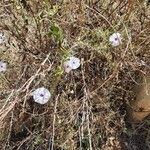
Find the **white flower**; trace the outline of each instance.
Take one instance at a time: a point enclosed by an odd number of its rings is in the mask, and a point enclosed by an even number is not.
[[[0,72],[5,72],[7,68],[7,64],[1,61],[0,62]]]
[[[80,67],[80,59],[76,57],[72,56],[68,58],[67,61],[64,62],[64,66],[65,72],[69,73],[72,69],[74,69],[72,70],[76,69]]]
[[[0,44],[4,43],[6,39],[5,35],[2,33],[0,33]]]
[[[64,69],[66,73],[68,73],[73,69],[69,66],[69,62],[67,61],[65,62],[64,63]]]
[[[121,44],[121,42],[122,38],[120,33],[113,33],[109,38],[109,42],[110,42],[112,46],[117,46]]]
[[[72,57],[69,58],[69,65],[72,69],[76,69],[80,67],[80,59],[72,56]]]
[[[33,93],[33,97],[34,101],[40,104],[44,104],[48,102],[51,97],[51,94],[48,89],[47,89],[43,87],[36,89]]]

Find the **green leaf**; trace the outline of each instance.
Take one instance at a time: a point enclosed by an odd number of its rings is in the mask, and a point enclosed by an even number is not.
[[[60,30],[60,26],[59,28],[56,24],[53,24],[50,28],[50,30],[48,34],[51,38],[51,35],[56,41],[57,42],[62,42],[63,37],[63,33],[61,29]]]

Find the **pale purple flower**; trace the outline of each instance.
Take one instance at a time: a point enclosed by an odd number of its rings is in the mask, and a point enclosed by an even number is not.
[[[5,72],[7,68],[7,64],[2,61],[0,61],[0,72]]]
[[[115,47],[116,46],[120,45],[121,43],[122,38],[120,33],[114,33],[109,37],[109,41],[111,45]]]
[[[64,66],[65,72],[69,73],[71,70],[74,70],[80,67],[80,59],[76,57],[72,56],[68,58],[67,61],[64,62]]]
[[[51,94],[48,89],[47,89],[43,87],[36,89],[33,93],[32,92],[33,96],[34,101],[40,104],[44,104],[48,102],[51,97]]]

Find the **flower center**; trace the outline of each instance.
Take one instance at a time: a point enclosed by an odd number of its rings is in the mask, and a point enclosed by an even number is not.
[[[40,94],[41,97],[44,97],[44,94]]]
[[[69,68],[69,65],[67,65],[66,68]]]

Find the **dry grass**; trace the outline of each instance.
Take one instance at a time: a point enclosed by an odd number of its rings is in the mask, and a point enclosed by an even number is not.
[[[2,1],[0,5],[0,15],[1,19],[0,26],[0,30],[5,33],[8,39],[5,45],[0,45],[0,58],[8,63],[8,68],[6,73],[0,75],[0,149],[9,150],[102,150],[148,150],[150,147],[149,122],[149,118],[135,125],[128,121],[128,109],[137,96],[134,88],[140,79],[147,75],[149,71],[150,57],[150,34],[149,24],[150,14],[149,1],[132,0],[124,1],[107,1],[85,0],[79,1],[61,0],[42,0],[13,0],[11,1]],[[31,92],[42,85],[46,87],[52,92],[52,98],[50,102],[42,106],[33,102]],[[62,65],[65,59],[69,54],[73,54],[81,59],[81,68],[67,74],[63,71]],[[110,46],[108,40],[110,35],[116,31],[121,33],[123,37],[123,44],[115,48]],[[146,62],[143,65],[142,61]]]

